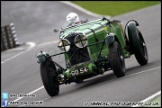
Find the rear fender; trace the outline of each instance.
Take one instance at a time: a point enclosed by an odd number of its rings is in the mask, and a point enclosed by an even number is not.
[[[139,24],[136,20],[130,20],[130,22],[129,20],[125,26],[124,33],[124,35],[127,41],[129,41],[129,37],[130,37],[128,34],[128,29],[129,27],[131,31],[135,29],[133,28],[140,25]],[[135,27],[132,27],[133,26]]]
[[[126,36],[128,43],[127,41],[127,46],[130,48],[128,49],[131,54],[132,54],[136,53],[134,51],[134,47],[135,49],[137,45],[138,47],[140,43],[139,41],[140,39],[137,26],[138,26],[140,25],[136,22],[138,21],[129,21],[126,26],[128,27],[126,27],[127,31],[127,36]]]

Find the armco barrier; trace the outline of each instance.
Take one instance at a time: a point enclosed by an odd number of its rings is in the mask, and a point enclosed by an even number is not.
[[[1,51],[2,51],[12,48],[16,47],[20,45],[18,41],[18,40],[15,28],[14,23],[11,23],[11,24],[1,27]]]

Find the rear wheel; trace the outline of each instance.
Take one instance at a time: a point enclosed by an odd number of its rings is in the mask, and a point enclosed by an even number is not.
[[[138,47],[137,49],[136,47],[135,53],[134,53],[137,60],[140,65],[146,65],[148,62],[148,53],[145,41],[144,40],[140,31],[138,30],[139,39],[139,43],[140,43]]]
[[[121,77],[125,75],[125,70],[126,72],[125,65],[124,56],[123,56],[121,48],[119,44],[117,44],[119,43],[115,41],[109,45],[109,53],[108,58],[109,60],[113,71],[116,76],[117,77]]]
[[[131,50],[135,56],[138,63],[142,66],[142,65],[146,65],[148,62],[148,53],[147,49],[146,44],[142,35],[142,34],[137,28],[134,24],[130,24],[128,27],[128,30],[129,42]]]
[[[47,92],[50,96],[53,96],[58,95],[59,91],[59,83],[57,79],[57,76],[56,69],[55,65],[49,62],[50,61],[45,61],[47,62],[42,63],[40,67],[42,81],[45,88]]]

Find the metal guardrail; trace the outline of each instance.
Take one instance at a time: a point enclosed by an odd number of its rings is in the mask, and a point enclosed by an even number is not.
[[[15,28],[14,23],[9,23],[11,24],[1,27],[1,52],[6,50],[9,49],[16,47],[20,45],[18,41],[18,40]]]

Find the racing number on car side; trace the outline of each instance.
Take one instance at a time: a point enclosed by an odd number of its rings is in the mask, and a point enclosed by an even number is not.
[[[88,72],[88,68],[86,67],[87,68],[82,68],[71,71],[70,74],[72,76],[76,76],[80,74],[82,74]]]

